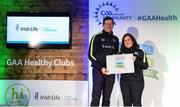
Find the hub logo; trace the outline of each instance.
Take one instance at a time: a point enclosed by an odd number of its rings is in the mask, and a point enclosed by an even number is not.
[[[6,89],[5,98],[6,104],[9,106],[28,106],[28,105],[30,98],[30,94],[29,89],[24,85],[19,83],[15,83],[17,84],[14,84],[8,87],[7,91]]]

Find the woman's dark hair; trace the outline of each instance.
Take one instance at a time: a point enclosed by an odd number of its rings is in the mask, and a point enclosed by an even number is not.
[[[113,18],[107,16],[107,18],[106,16],[103,20],[103,25],[104,25],[106,20],[112,20],[114,26],[115,23],[113,19]]]
[[[131,39],[133,43],[132,48],[131,46],[130,51],[134,52],[138,47],[139,49],[139,46],[136,40],[133,36],[132,34],[128,33],[127,33],[123,36],[122,41],[121,48],[121,52],[126,51],[124,50],[128,50],[127,49],[124,44],[124,38],[127,36],[129,36]]]

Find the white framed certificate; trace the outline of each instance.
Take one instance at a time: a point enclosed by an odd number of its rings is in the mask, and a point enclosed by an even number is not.
[[[134,67],[133,54],[122,54],[120,55],[107,55],[106,58],[107,69],[109,70],[110,74],[117,74],[121,73],[119,74],[126,73],[134,73]]]

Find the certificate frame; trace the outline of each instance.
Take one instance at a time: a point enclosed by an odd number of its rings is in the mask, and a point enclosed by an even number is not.
[[[130,73],[134,73],[134,67],[133,54],[120,54],[118,55],[107,55],[106,58],[107,69],[109,70],[109,74],[117,74]]]

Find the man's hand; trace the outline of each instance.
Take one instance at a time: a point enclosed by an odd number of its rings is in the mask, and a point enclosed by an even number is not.
[[[103,67],[101,70],[101,72],[105,75],[110,75],[109,72],[109,70]]]

